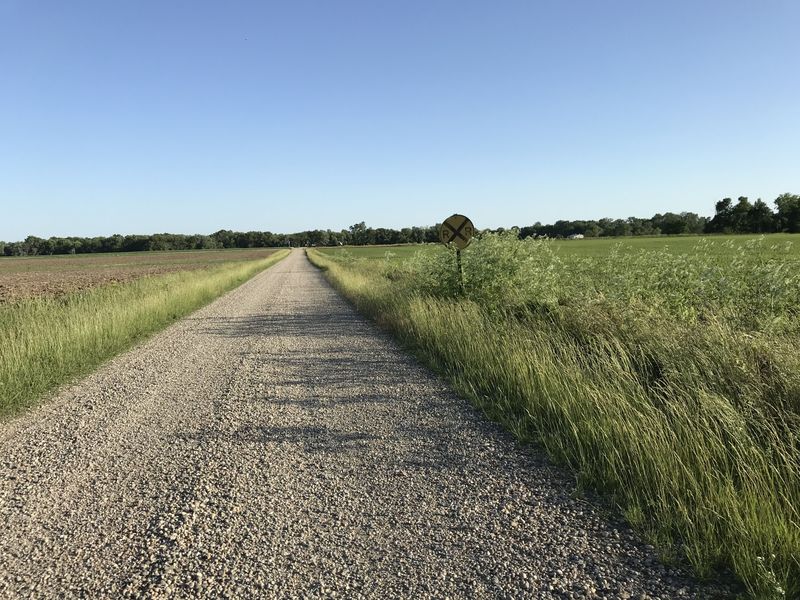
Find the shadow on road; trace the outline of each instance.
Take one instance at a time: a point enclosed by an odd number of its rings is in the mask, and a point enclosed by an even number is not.
[[[264,314],[235,317],[198,317],[193,320],[204,322],[200,332],[212,335],[234,338],[255,336],[294,337],[313,336],[317,339],[375,335],[376,331],[360,317],[352,313],[331,313],[309,309],[300,314]]]

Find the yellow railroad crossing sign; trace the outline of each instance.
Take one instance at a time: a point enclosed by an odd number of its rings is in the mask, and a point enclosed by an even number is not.
[[[441,242],[448,246],[451,244],[459,250],[466,248],[469,244],[474,234],[474,227],[470,219],[463,215],[455,214],[445,220],[441,226],[439,232]]]

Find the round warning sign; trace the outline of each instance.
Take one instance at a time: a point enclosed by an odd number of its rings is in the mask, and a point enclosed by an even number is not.
[[[474,234],[474,227],[470,219],[463,215],[455,214],[445,220],[440,227],[440,239],[443,244],[450,246],[451,244],[460,250],[466,248],[469,244]]]

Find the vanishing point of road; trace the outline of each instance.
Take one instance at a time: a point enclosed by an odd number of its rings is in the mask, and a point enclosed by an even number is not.
[[[570,496],[571,481],[530,449],[523,448],[363,318],[328,285],[299,249],[282,262],[106,365],[37,409],[0,426],[0,597],[153,598],[396,598],[645,598],[706,597],[709,590],[658,562],[652,550],[585,501]]]

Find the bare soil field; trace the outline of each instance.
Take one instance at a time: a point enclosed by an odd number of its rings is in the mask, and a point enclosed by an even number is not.
[[[29,257],[0,257],[0,303],[35,297],[55,297],[103,285],[128,282],[143,277],[179,271],[203,269],[223,263],[262,259],[274,253],[275,249],[260,248],[240,250],[236,249],[224,250],[120,253]]]

